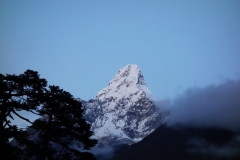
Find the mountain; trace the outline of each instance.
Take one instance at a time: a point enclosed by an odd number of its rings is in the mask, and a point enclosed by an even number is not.
[[[168,112],[159,110],[159,109],[154,103],[156,100],[152,93],[147,87],[143,76],[140,70],[137,65],[127,65],[118,71],[118,72],[108,85],[97,94],[96,99],[87,101],[82,101],[83,106],[85,111],[84,115],[87,121],[91,124],[91,128],[96,134],[92,137],[98,139],[100,143],[104,145],[121,144],[132,144],[138,142],[148,135],[152,132],[163,123],[166,116],[167,116]]]
[[[140,160],[159,160],[157,159],[166,160],[228,160],[240,160],[240,143],[239,136],[231,131],[224,129],[211,127],[207,128],[202,127],[195,128],[197,127],[179,126],[174,126],[170,127],[164,124],[149,135],[139,142],[129,146],[125,146],[121,151],[111,158],[111,160],[131,160],[135,159]]]

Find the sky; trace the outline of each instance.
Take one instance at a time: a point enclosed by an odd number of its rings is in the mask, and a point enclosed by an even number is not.
[[[152,0],[144,1],[71,1],[40,1],[32,0],[20,1],[14,0],[10,1],[2,0],[0,4],[0,74],[20,74],[29,69],[38,71],[42,78],[46,79],[49,85],[57,85],[69,92],[75,97],[85,100],[94,99],[98,92],[108,85],[109,81],[116,75],[119,69],[129,64],[137,64],[142,72],[148,87],[159,101],[166,98],[173,99],[191,87],[205,87],[209,85],[225,83],[228,79],[236,80],[240,79],[240,0],[210,0],[156,1]]]

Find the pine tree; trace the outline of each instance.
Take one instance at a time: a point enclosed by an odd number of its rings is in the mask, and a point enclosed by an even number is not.
[[[49,86],[49,90],[45,90],[44,97],[42,100],[42,108],[38,112],[41,116],[41,118],[36,120],[33,124],[28,130],[28,134],[32,134],[27,138],[31,141],[26,142],[25,151],[27,153],[24,158],[28,159],[32,157],[43,160],[48,159],[96,159],[91,153],[87,152],[82,152],[78,150],[83,149],[88,149],[94,146],[97,142],[97,141],[89,138],[94,134],[90,130],[90,126],[85,120],[82,115],[83,111],[81,103],[75,99],[73,97],[70,93],[65,91],[61,89],[57,86]]]
[[[47,89],[47,80],[40,78],[38,72],[30,70],[28,70],[23,73],[25,74],[15,75],[5,74],[7,75],[0,74],[0,148],[1,146],[0,155],[1,159],[13,160],[24,159],[29,159],[29,158],[45,160],[46,159],[96,159],[90,152],[81,152],[80,149],[88,149],[93,146],[98,142],[95,140],[90,138],[93,133],[90,129],[90,125],[85,120],[82,115],[83,111],[81,103],[75,99],[71,94],[61,89],[57,86],[50,86]],[[20,129],[16,125],[12,125],[10,120],[17,116],[33,125],[24,130]],[[27,118],[21,115],[21,111],[26,111],[41,116],[36,121],[32,122]],[[11,139],[14,138],[15,145],[10,144],[9,139]]]
[[[30,123],[32,122],[25,117],[21,116],[20,111],[26,111],[34,113],[35,109],[36,110],[40,103],[39,98],[43,92],[43,88],[47,85],[47,81],[40,78],[37,72],[31,70],[27,70],[22,74],[18,75],[14,75],[6,74],[7,75],[0,74],[0,146],[1,144],[0,157],[7,159],[14,159],[14,157],[18,160],[18,153],[19,149],[10,145],[9,140],[10,138],[14,138],[18,136],[20,132],[17,126],[11,124],[10,119],[12,119],[16,116]]]

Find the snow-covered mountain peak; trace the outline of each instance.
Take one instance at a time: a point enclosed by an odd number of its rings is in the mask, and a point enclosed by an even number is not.
[[[129,64],[127,65],[118,71],[118,72],[115,76],[110,82],[110,84],[115,83],[119,81],[127,81],[125,82],[130,83],[144,85],[146,84],[140,70],[137,65],[133,64]]]
[[[137,65],[131,64],[133,65],[128,65],[119,70],[115,77],[110,81],[109,85],[98,93],[95,100],[90,100],[87,102],[83,102],[84,110],[84,115],[88,122],[91,123],[91,128],[95,133],[93,137],[99,140],[99,143],[108,144],[120,143],[124,143],[131,144],[139,141],[143,138],[150,134],[155,129],[162,124],[166,116],[166,113],[159,110],[154,104],[155,98],[151,92],[147,87],[142,74],[140,70]]]
[[[144,78],[138,66],[134,64],[129,64],[124,67],[118,71],[114,78],[110,81],[109,85],[98,93],[97,97],[100,101],[105,99],[108,98],[113,98],[116,100],[122,98],[132,97],[133,94],[139,94],[141,98],[142,96],[146,96],[149,100],[154,101],[155,101],[155,98],[151,92],[146,86],[146,84],[144,80]]]

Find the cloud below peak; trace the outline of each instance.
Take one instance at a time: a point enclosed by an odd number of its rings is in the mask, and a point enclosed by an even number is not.
[[[167,125],[181,124],[194,126],[209,127],[219,127],[232,130],[233,131],[240,131],[240,80],[237,81],[229,80],[224,83],[219,85],[212,85],[202,88],[191,88],[187,90],[170,104],[163,101],[159,102],[158,106],[166,108],[170,110],[170,114],[167,119]]]

